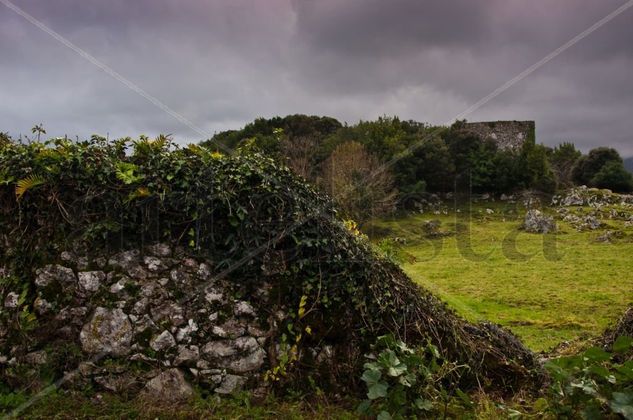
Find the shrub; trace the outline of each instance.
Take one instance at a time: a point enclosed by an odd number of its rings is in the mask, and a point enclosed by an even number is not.
[[[609,162],[616,162],[622,164],[622,160],[618,152],[612,148],[601,147],[593,149],[586,155],[579,158],[573,168],[572,175],[574,182],[579,185],[589,185],[598,172]]]
[[[613,344],[613,354],[597,347],[590,348],[578,355],[569,357],[564,357],[550,361],[545,366],[551,375],[552,381],[550,386],[549,411],[559,417],[575,418],[579,416],[586,418],[600,418],[604,415],[620,415],[627,419],[633,419],[633,359],[622,363],[617,356],[629,352],[633,346],[633,338],[621,335]]]
[[[633,191],[633,175],[626,170],[621,162],[611,161],[605,164],[593,177],[590,182],[591,187],[604,188],[623,193],[629,192]]]
[[[456,384],[455,377],[459,377],[460,371],[469,368],[465,366],[459,366],[444,360],[435,346],[431,344],[413,349],[391,335],[378,337],[372,353],[366,357],[371,360],[364,364],[364,372],[361,378],[367,387],[367,399],[362,402],[358,408],[358,412],[364,415],[377,416],[378,419],[405,418],[416,416],[430,417],[433,413],[439,414],[438,406],[445,410],[454,395],[461,397],[461,403],[472,404],[467,396],[454,385],[450,388],[444,387],[448,384]]]

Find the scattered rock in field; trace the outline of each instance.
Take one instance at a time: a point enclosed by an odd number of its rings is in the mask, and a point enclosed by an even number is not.
[[[583,227],[588,228],[586,229],[594,230],[599,229],[604,224],[594,216],[586,216],[583,221],[584,225]]]
[[[620,231],[612,231],[608,230],[601,235],[596,238],[597,243],[598,242],[609,243],[613,242],[614,239],[620,239],[624,237],[624,233]]]
[[[539,210],[533,209],[526,213],[522,227],[526,232],[544,234],[556,231],[556,225],[553,218],[548,216],[543,215]]]
[[[422,227],[426,236],[430,238],[434,238],[439,237],[451,235],[449,234],[451,233],[440,230],[441,225],[441,221],[436,219],[428,220],[423,223]]]
[[[571,189],[563,194],[552,197],[552,205],[561,206],[587,206],[597,208],[608,205],[620,204],[621,205],[633,204],[633,195],[625,194],[618,194],[606,189],[589,188],[585,186],[582,186]]]

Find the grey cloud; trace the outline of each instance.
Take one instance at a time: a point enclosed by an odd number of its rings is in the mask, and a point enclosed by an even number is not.
[[[54,2],[15,0],[15,3],[208,132],[238,127],[256,117],[300,113],[328,115],[350,122],[396,114],[407,119],[444,123],[624,2],[620,0],[537,0],[526,2],[499,0],[396,0],[387,2],[376,0],[266,0],[199,1],[149,0],[124,1],[60,0]],[[76,55],[0,4],[0,131],[27,132],[34,123],[43,122],[51,135],[109,133],[113,136],[124,135],[174,133],[180,141],[199,140],[200,136]],[[539,140],[552,144],[562,140],[573,140],[585,149],[608,142],[633,155],[632,134],[633,86],[629,75],[633,62],[633,8],[608,24],[467,118],[471,119],[537,119]]]

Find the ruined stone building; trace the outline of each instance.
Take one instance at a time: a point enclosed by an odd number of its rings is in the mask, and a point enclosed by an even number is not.
[[[463,130],[475,134],[484,140],[491,139],[497,143],[500,149],[516,151],[520,150],[526,140],[534,141],[535,137],[535,121],[493,121],[491,122],[468,122],[463,125]]]

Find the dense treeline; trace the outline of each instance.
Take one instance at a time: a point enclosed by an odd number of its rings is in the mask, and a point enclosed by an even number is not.
[[[633,177],[625,170],[622,158],[615,149],[598,148],[583,156],[572,143],[563,143],[553,148],[537,143],[532,133],[518,150],[501,149],[494,140],[485,140],[464,129],[464,121],[458,121],[449,127],[433,126],[413,121],[403,121],[395,117],[383,117],[373,121],[362,121],[354,125],[343,125],[333,118],[299,115],[268,119],[259,118],[242,129],[219,133],[206,143],[209,147],[252,148],[284,160],[297,173],[328,190],[328,185],[341,183],[332,178],[337,172],[331,170],[332,158],[351,166],[360,158],[372,157],[381,163],[369,173],[367,168],[375,165],[365,165],[357,175],[369,184],[379,175],[385,177],[380,184],[384,187],[391,181],[400,198],[408,194],[470,191],[478,193],[508,194],[524,190],[533,190],[549,193],[578,184],[612,189],[619,192],[633,191]],[[342,146],[353,142],[360,146],[356,147]],[[385,191],[385,195],[390,195],[393,191]]]

